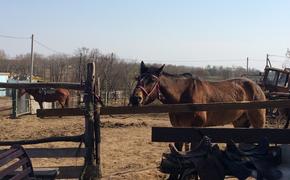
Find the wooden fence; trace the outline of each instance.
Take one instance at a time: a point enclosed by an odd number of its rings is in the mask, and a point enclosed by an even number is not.
[[[270,129],[236,128],[232,129],[228,128],[186,128],[152,127],[152,142],[189,142],[200,141],[202,134],[211,137],[213,142],[225,142],[232,140],[238,143],[241,142],[245,142],[249,143],[258,142],[261,137],[267,137],[271,143],[280,143],[286,144],[290,143],[290,129]],[[131,114],[161,113],[176,112],[210,111],[242,109],[260,109],[273,107],[284,108],[290,108],[290,100],[275,100],[273,101],[264,101],[246,102],[224,103],[198,104],[184,104],[162,105],[135,107],[130,107],[126,106],[122,107],[102,107],[98,109],[97,113],[99,113],[97,117],[101,115]],[[71,116],[79,115],[84,113],[84,109],[73,108],[69,108],[62,111],[55,109],[37,110],[37,116],[46,117],[62,115],[73,115]]]
[[[20,83],[22,84],[14,83],[0,83],[0,88],[65,88],[79,90],[83,90],[85,94],[84,97],[85,107],[79,115],[81,116],[85,116],[85,130],[84,134],[76,136],[54,137],[32,140],[8,141],[1,141],[0,144],[2,146],[17,144],[33,144],[53,142],[61,141],[72,142],[84,142],[85,146],[85,149],[79,148],[62,148],[58,149],[46,148],[28,148],[27,150],[30,157],[35,158],[55,158],[80,157],[84,157],[84,165],[75,167],[73,166],[58,167],[60,173],[57,178],[72,178],[89,179],[98,178],[101,176],[100,163],[100,159],[98,155],[94,158],[96,154],[99,154],[99,144],[95,144],[95,142],[99,142],[100,137],[98,133],[94,132],[101,126],[97,125],[98,121],[98,104],[95,100],[95,63],[89,63],[87,67],[87,78],[85,84],[73,83]]]
[[[182,104],[149,106],[139,107],[100,107],[95,100],[96,89],[95,86],[95,68],[93,63],[88,64],[88,70],[87,79],[85,85],[80,84],[52,83],[32,84],[33,88],[46,87],[60,87],[74,89],[85,89],[85,96],[84,98],[86,105],[84,109],[76,108],[54,109],[37,110],[37,117],[62,116],[68,116],[85,115],[86,118],[85,133],[75,138],[84,138],[85,144],[85,148],[84,152],[85,156],[85,162],[81,179],[87,179],[92,177],[97,178],[101,177],[100,158],[100,115],[129,114],[159,113],[178,112],[211,111],[241,109],[257,109],[273,107],[290,107],[290,100],[261,101],[249,102],[222,103],[200,104]],[[255,142],[261,137],[268,136],[273,143],[287,143],[289,142],[288,138],[290,134],[290,130],[274,129],[235,129],[213,128],[175,128],[153,127],[152,130],[152,141],[161,142],[173,142],[178,141],[185,142],[198,141],[201,134],[208,135],[215,141],[225,141],[229,139],[232,139],[237,142],[245,141],[248,142]],[[0,87],[13,88],[19,88],[19,84],[11,85],[0,83]],[[31,87],[31,84],[25,84],[26,87]],[[23,87],[24,83],[20,85]]]
[[[157,105],[137,107],[122,106],[116,107],[100,107],[100,115],[106,115],[127,114],[136,114],[157,113],[180,112],[206,111],[216,111],[223,110],[228,109],[226,110],[243,109],[260,109],[273,107],[282,108],[290,107],[290,100],[272,100],[270,101],[262,101],[246,102],[224,103],[220,103],[198,104],[171,104]],[[58,116],[60,115],[65,116],[70,116],[83,115],[85,109],[75,108],[68,108],[64,109],[49,109],[37,110],[37,116],[41,117],[41,116],[45,117]]]

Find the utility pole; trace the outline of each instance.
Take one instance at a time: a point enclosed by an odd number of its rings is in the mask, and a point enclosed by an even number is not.
[[[34,50],[33,46],[34,40],[34,36],[32,33],[31,40],[31,67],[30,78],[30,82],[32,82],[33,72],[33,68],[34,64],[33,66],[34,62]]]
[[[289,58],[290,58],[290,49],[288,48],[287,47],[286,57]]]
[[[82,53],[80,53],[79,66],[79,80],[81,84],[82,82],[82,74],[81,70],[82,62]]]
[[[266,67],[270,67],[269,66],[271,67],[271,63],[269,59],[269,54],[267,54],[266,57]]]
[[[249,66],[249,58],[247,56],[247,64],[246,75],[248,78]]]

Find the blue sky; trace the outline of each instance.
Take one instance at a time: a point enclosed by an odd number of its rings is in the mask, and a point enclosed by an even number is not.
[[[246,66],[246,56],[250,59],[249,66],[261,69],[265,66],[265,60],[266,54],[284,55],[290,46],[290,0],[242,0],[238,1],[228,0],[165,0],[106,0],[101,1],[93,0],[52,0],[48,1],[32,0],[2,0],[0,8],[0,35],[8,35],[20,37],[28,37],[33,33],[38,41],[59,52],[73,54],[78,47],[98,48],[103,53],[115,52],[120,58],[142,60],[149,63],[161,63],[194,66],[218,65],[229,66]],[[10,39],[0,37],[0,48],[12,57],[18,54],[30,52],[30,39]],[[53,54],[53,52],[35,44],[35,51],[45,55]],[[273,64],[280,67],[286,58],[272,57]]]

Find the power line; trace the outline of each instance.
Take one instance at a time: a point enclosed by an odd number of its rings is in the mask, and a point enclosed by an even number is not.
[[[268,55],[271,57],[277,57],[288,58],[290,57],[278,55]]]
[[[39,45],[48,50],[55,53],[59,54],[61,53],[47,46],[41,42],[37,40],[34,39],[34,43],[35,42]]]
[[[4,38],[15,39],[30,39],[30,37],[25,37],[13,36],[0,34],[0,37]]]
[[[194,62],[198,63],[199,62],[243,62],[247,59],[178,59],[178,58],[174,60],[172,59],[158,59],[158,61],[175,62]],[[258,59],[253,59],[249,58],[249,61],[264,61],[266,60]],[[154,61],[154,59],[144,59],[140,58],[145,61]]]

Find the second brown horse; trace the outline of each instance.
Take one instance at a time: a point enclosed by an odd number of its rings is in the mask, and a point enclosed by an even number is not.
[[[41,109],[43,109],[43,102],[54,102],[58,101],[63,109],[66,106],[68,106],[70,92],[66,89],[60,88],[54,90],[54,92],[45,92],[45,90],[42,90],[38,88],[39,89],[20,89],[19,92],[20,92],[19,95],[21,96],[26,93],[27,93],[33,96],[35,101],[37,101],[38,102]]]
[[[160,67],[147,67],[142,60],[140,70],[140,74],[137,80],[137,84],[130,98],[130,102],[133,106],[144,105],[151,103],[156,99],[159,99],[162,103],[167,104],[194,103],[232,102],[241,101],[262,101],[266,100],[265,96],[261,88],[254,82],[246,78],[239,78],[215,82],[203,81],[188,74],[175,75],[167,73],[163,71],[164,65]],[[264,126],[266,115],[266,109],[252,109],[250,110],[237,110],[205,111],[182,113],[169,113],[170,123],[175,127],[193,127],[212,126],[223,125],[231,123],[236,127],[247,127],[251,126],[255,128],[260,128]],[[176,149],[181,150],[182,148],[182,143],[175,143]]]

